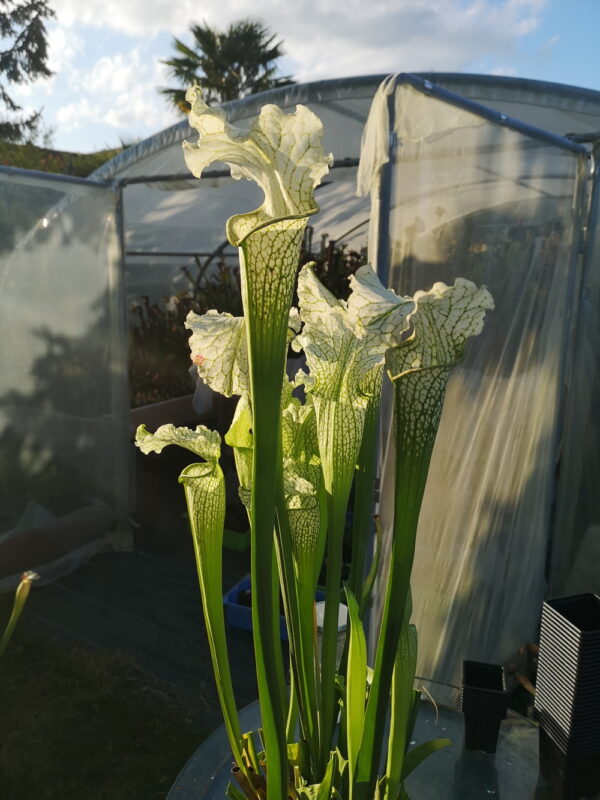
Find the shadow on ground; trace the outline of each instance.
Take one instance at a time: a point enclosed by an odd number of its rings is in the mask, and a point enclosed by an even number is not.
[[[136,502],[133,552],[99,554],[90,562],[70,575],[49,585],[34,587],[21,622],[24,631],[121,651],[144,671],[163,682],[178,699],[188,715],[208,731],[222,724],[202,613],[192,542],[188,531],[183,492],[176,479],[190,459],[187,453],[171,447],[159,456],[145,457],[136,452]],[[233,680],[238,706],[242,708],[257,697],[251,632],[231,628],[228,633]],[[249,571],[249,553],[225,550],[223,570],[224,593]],[[1,599],[2,618],[8,615],[8,598]]]

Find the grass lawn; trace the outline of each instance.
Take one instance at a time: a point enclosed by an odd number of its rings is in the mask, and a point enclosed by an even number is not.
[[[165,686],[143,672],[126,656],[114,651],[93,649],[83,644],[47,639],[18,629],[0,663],[0,797],[5,800],[163,800],[181,768],[208,732],[190,718]]]

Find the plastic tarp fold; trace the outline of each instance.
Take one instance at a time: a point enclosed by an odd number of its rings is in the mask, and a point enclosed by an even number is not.
[[[592,207],[584,258],[584,265],[574,337],[573,355],[568,364],[568,393],[565,403],[564,425],[561,440],[561,454],[557,479],[556,508],[551,551],[549,592],[553,597],[589,592],[600,594],[600,304],[600,168],[598,160],[600,153],[598,140],[594,146],[595,164]]]
[[[459,684],[463,658],[504,663],[536,635],[541,603],[547,591],[547,564],[552,544],[558,472],[579,309],[582,267],[579,248],[585,202],[587,158],[565,141],[564,148],[485,118],[467,107],[449,103],[403,82],[387,81],[375,102],[363,142],[363,186],[382,196],[382,167],[388,160],[389,208],[382,207],[380,216],[389,226],[389,239],[377,257],[389,274],[389,284],[401,294],[411,294],[440,280],[451,284],[458,275],[487,286],[495,299],[495,310],[488,315],[482,335],[470,342],[465,358],[450,378],[420,518],[413,577],[414,619],[419,629],[419,676],[446,684]],[[380,512],[389,538],[393,511],[393,441],[384,434],[380,453],[382,478]],[[387,152],[390,137],[385,135],[390,109],[394,120],[393,148]],[[384,405],[382,431],[392,430],[390,403]],[[568,542],[574,531],[564,528],[555,533]]]
[[[113,188],[5,169],[0,172],[0,218],[4,229],[0,241],[0,338],[2,345],[0,380],[0,590],[11,590],[23,569],[36,569],[45,580],[58,577],[109,544],[123,549],[130,544],[127,514],[129,505],[128,421],[125,318],[121,263],[116,214],[118,194]]]
[[[255,185],[225,177],[190,181],[181,152],[181,142],[196,136],[185,120],[133,146],[100,168],[92,177],[99,180],[140,180],[144,182],[124,185],[126,269],[129,300],[135,301],[145,294],[155,301],[190,287],[181,267],[196,269],[192,254],[200,254],[201,260],[223,243],[223,223],[232,214],[257,207],[262,199]],[[505,77],[441,73],[423,73],[422,77],[500,111],[561,135],[573,130],[580,133],[600,129],[600,93],[577,88]],[[308,105],[322,119],[325,131],[324,148],[332,151],[337,162],[358,158],[363,128],[375,93],[384,76],[371,75],[291,85],[223,104],[229,121],[243,128],[258,114],[263,104],[273,103],[291,113],[297,104]],[[315,226],[315,242],[323,234],[358,251],[366,243],[369,214],[368,203],[354,196],[354,167],[329,172],[326,185],[319,188],[316,197],[323,211],[310,222]],[[225,248],[224,257],[235,259],[233,248]],[[181,176],[180,180],[164,180],[169,176]]]

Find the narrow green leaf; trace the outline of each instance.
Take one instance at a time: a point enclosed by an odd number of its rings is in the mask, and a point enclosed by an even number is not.
[[[316,800],[330,800],[333,788],[333,784],[337,762],[337,756],[335,752],[332,752],[324,777],[318,789]]]
[[[369,605],[376,578],[379,573],[379,567],[381,559],[382,545],[382,537],[383,539],[381,521],[378,515],[375,519],[375,529],[376,535],[375,548],[371,564],[363,585],[360,606],[361,619]]]
[[[352,798],[352,779],[355,771],[358,754],[363,733],[365,712],[367,663],[366,641],[359,614],[358,604],[352,592],[346,587],[346,594],[350,625],[349,647],[346,680],[346,741],[348,756],[350,783],[350,798]]]
[[[407,728],[406,741],[409,742],[412,740],[418,716],[418,712],[422,694],[421,690],[413,689],[412,698],[412,704],[409,716],[407,720]]]
[[[248,800],[248,796],[238,787],[234,784],[230,782],[227,787],[226,792],[226,797],[230,800]]]
[[[252,415],[248,397],[243,394],[238,401],[231,425],[225,437],[225,441],[233,450],[239,484],[239,495],[249,513],[252,476],[253,452]]]
[[[294,676],[293,654],[290,651],[290,671],[289,676],[290,692],[287,716],[286,721],[286,741],[288,744],[288,754],[290,744],[292,744],[296,736],[296,732],[298,723],[298,714],[299,710],[298,703],[298,697],[296,687],[297,680]]]
[[[288,744],[287,750],[288,758],[288,762],[291,767],[298,766],[301,774],[305,774],[308,761],[308,755],[306,742],[300,742]]]
[[[407,744],[408,722],[411,716],[413,701],[413,687],[417,657],[417,631],[415,625],[405,624],[401,633],[392,681],[390,729],[388,743],[388,750],[386,770],[386,791],[383,800],[396,800],[402,783],[403,765]]]
[[[257,755],[254,738],[254,732],[250,731],[242,734],[243,747],[247,760],[254,771],[258,774],[260,770],[258,755]]]
[[[402,774],[403,780],[407,777],[428,757],[434,753],[444,748],[452,745],[452,741],[447,738],[439,738],[421,744],[406,753]]]
[[[354,506],[352,532],[352,555],[349,585],[361,605],[361,616],[368,603],[376,572],[376,561],[374,556],[369,576],[365,581],[366,565],[369,545],[372,541],[373,525],[373,515],[375,499],[375,482],[377,471],[377,447],[379,435],[379,415],[383,370],[378,368],[371,372],[370,380],[365,381],[365,389],[369,393],[362,438],[354,481]]]

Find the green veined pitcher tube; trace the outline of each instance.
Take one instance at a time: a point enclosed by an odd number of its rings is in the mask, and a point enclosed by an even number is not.
[[[180,480],[184,487],[196,559],[204,616],[218,694],[225,721],[225,726],[233,754],[240,770],[247,775],[247,769],[242,757],[242,740],[231,681],[222,598],[222,553],[226,497],[224,479],[219,463],[221,452],[221,439],[218,433],[200,425],[194,430],[184,427],[176,427],[171,423],[159,427],[154,433],[149,432],[143,424],[137,428],[135,443],[144,454],[161,453],[166,446],[177,445],[204,459],[202,463],[192,463],[181,473]]]
[[[335,679],[337,663],[337,622],[340,599],[342,566],[342,548],[347,506],[361,445],[370,396],[378,390],[380,383],[377,373],[383,370],[385,352],[396,334],[407,327],[406,316],[413,307],[412,301],[406,301],[383,287],[369,266],[361,267],[351,279],[351,295],[346,303],[338,300],[319,282],[311,269],[306,265],[299,275],[298,292],[303,330],[297,341],[304,350],[311,374],[304,379],[306,390],[312,398],[316,414],[319,449],[328,506],[326,599],[323,628],[321,670],[322,726],[321,769],[325,769],[334,737],[337,712]]]
[[[250,517],[251,541],[252,615],[259,694],[267,758],[269,800],[281,800],[287,793],[287,747],[285,725],[286,719],[284,674],[279,627],[278,585],[273,579],[276,567],[274,541],[276,490],[282,478],[280,405],[287,349],[288,320],[301,241],[306,218],[276,221],[251,234],[240,244],[244,309],[246,319],[253,423],[253,461]]]
[[[222,595],[222,557],[225,511],[225,486],[223,472],[218,464],[194,463],[185,468],[179,478],[184,488],[193,541],[208,640],[216,685],[229,741],[235,761],[241,770],[245,768],[242,756],[241,735],[230,673]]]
[[[399,346],[388,351],[386,361],[389,376],[394,386],[395,483],[394,514],[391,557],[382,617],[376,652],[373,679],[367,705],[365,729],[356,772],[357,791],[355,800],[370,800],[374,791],[384,733],[385,719],[388,708],[392,677],[398,650],[408,596],[419,514],[450,372],[462,357],[467,338],[481,332],[485,310],[493,308],[493,300],[485,288],[478,288],[471,282],[458,278],[452,288],[437,282],[429,292],[417,292],[414,297],[415,309],[410,318],[413,334]]]
[[[209,108],[202,100],[201,91],[196,87],[185,96],[192,105],[188,122],[201,133],[197,144],[183,143],[187,166],[199,178],[204,168],[214,161],[224,161],[230,165],[233,178],[247,178],[256,182],[264,192],[264,203],[254,211],[232,217],[227,221],[227,238],[240,252],[242,291],[247,339],[254,441],[250,515],[251,533],[252,614],[258,684],[268,771],[268,800],[282,800],[287,794],[287,752],[285,722],[285,688],[278,619],[278,588],[276,580],[274,537],[276,490],[281,481],[281,430],[280,405],[287,344],[287,326],[303,231],[309,216],[319,210],[313,198],[313,189],[328,170],[331,159],[322,150],[322,124],[309,109],[298,105],[295,114],[287,115],[273,105],[265,106],[246,132],[228,123],[222,110]]]

